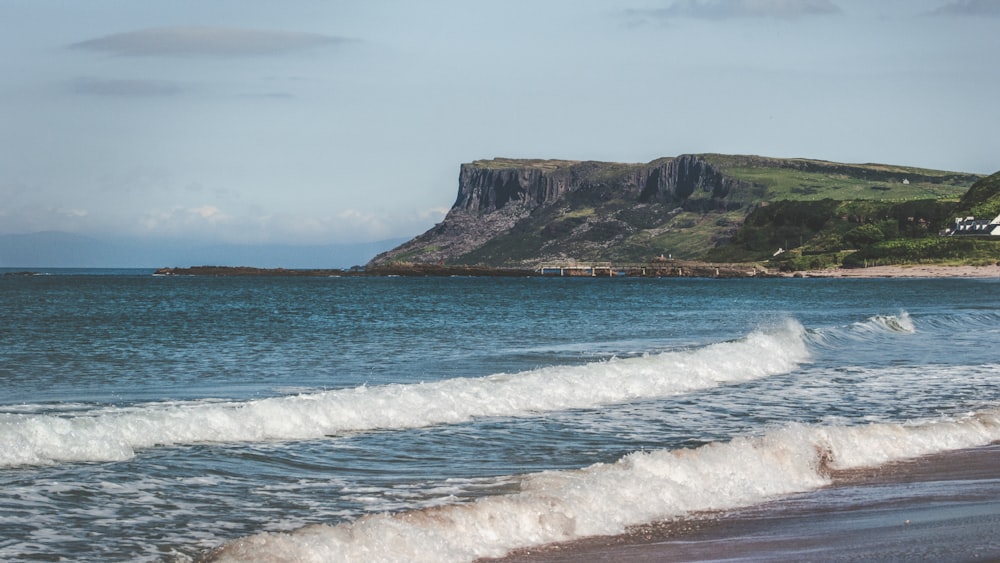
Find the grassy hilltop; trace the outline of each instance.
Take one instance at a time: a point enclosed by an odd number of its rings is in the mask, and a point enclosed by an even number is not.
[[[920,183],[891,187],[886,191],[896,191],[893,198],[844,197],[842,188],[819,190],[813,195],[822,199],[785,199],[758,207],[749,213],[742,226],[729,242],[706,253],[707,260],[766,261],[772,266],[787,270],[813,269],[837,266],[853,267],[875,265],[928,263],[949,264],[985,264],[1000,261],[1000,241],[979,238],[943,237],[939,234],[960,215],[991,219],[1000,213],[1000,173],[978,181],[958,198],[950,194],[951,186]],[[777,247],[786,251],[775,255]]]
[[[787,270],[857,265],[924,262],[984,263],[1000,261],[1000,242],[937,236],[958,215],[991,218],[1000,213],[1000,179],[970,174],[882,164],[848,164],[806,159],[780,159],[755,156],[704,154],[659,159],[643,164],[556,160],[492,159],[463,165],[458,200],[446,220],[426,233],[373,260],[372,265],[407,262],[522,267],[554,262],[645,263],[658,257],[721,262],[753,262]]]

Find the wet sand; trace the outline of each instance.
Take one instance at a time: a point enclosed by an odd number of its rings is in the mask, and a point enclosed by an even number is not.
[[[834,269],[805,271],[796,273],[798,277],[828,277],[851,278],[883,278],[906,277],[941,278],[1000,278],[1000,263],[986,266],[955,266],[933,265],[881,266],[876,266],[865,268],[838,268]]]
[[[1000,561],[1000,444],[986,447],[956,451],[871,469],[835,473],[833,486],[740,510],[644,526],[621,536],[595,538],[518,552],[501,561],[542,563],[571,562],[780,561]]]

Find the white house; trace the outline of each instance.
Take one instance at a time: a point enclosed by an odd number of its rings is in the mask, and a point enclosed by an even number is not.
[[[949,236],[996,236],[1000,237],[1000,215],[990,221],[982,219],[978,220],[971,216],[963,218],[959,217],[956,218],[954,227],[948,230],[946,234]]]

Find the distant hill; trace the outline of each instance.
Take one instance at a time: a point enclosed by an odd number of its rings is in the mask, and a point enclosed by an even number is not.
[[[973,216],[983,218],[994,218],[1000,214],[1000,171],[987,177],[975,183],[962,197],[957,206],[956,215]]]
[[[347,268],[365,263],[373,256],[407,240],[398,239],[352,244],[310,245],[212,245],[192,243],[115,241],[62,232],[51,231],[27,234],[0,235],[0,268],[49,268],[53,267],[80,268],[149,268],[209,265],[226,266],[252,266],[264,268]]]
[[[523,267],[552,262],[645,262],[658,257],[736,261],[767,260],[777,251],[809,244],[833,216],[844,218],[845,232],[877,218],[884,221],[887,204],[904,205],[891,212],[920,212],[913,219],[915,236],[933,232],[981,175],[878,164],[849,164],[807,159],[784,159],[739,155],[699,154],[658,159],[644,164],[559,160],[498,159],[477,161],[461,165],[457,200],[444,220],[425,233],[373,259],[370,266],[407,262]],[[836,202],[856,202],[848,209]],[[838,262],[844,257],[836,254],[829,261]],[[827,254],[846,249],[830,247]],[[857,235],[850,244],[862,241]]]
[[[742,226],[727,244],[711,249],[704,258],[714,261],[767,261],[769,266],[787,270],[816,269],[834,266],[856,266],[914,263],[944,263],[985,264],[1000,261],[1000,241],[988,238],[939,236],[958,217],[974,216],[992,220],[1000,211],[1000,173],[977,181],[959,198],[864,200],[860,199],[782,200],[759,206],[749,213]]]

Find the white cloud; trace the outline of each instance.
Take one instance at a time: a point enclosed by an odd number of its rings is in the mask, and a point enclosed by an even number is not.
[[[150,210],[135,222],[141,236],[148,237],[198,239],[202,241],[244,244],[329,244],[337,242],[364,242],[401,236],[411,236],[428,227],[426,219],[409,217],[396,220],[392,217],[351,209],[324,215],[308,215],[299,213],[265,212],[252,206],[233,215],[213,205],[205,204],[194,208],[181,206]]]
[[[955,0],[932,11],[932,15],[984,16],[995,16],[1000,17],[1000,0]]]
[[[417,213],[418,220],[432,220],[436,223],[444,219],[444,218],[450,210],[450,208],[444,207],[435,207],[422,210]]]
[[[220,223],[232,223],[235,218],[224,213],[217,207],[210,205],[203,205],[195,208],[189,208],[178,206],[168,209],[156,209],[148,211],[145,215],[140,218],[139,222],[148,234],[162,234],[174,236],[188,234],[197,234]]]
[[[163,27],[108,35],[72,44],[71,48],[103,52],[115,55],[137,57],[247,57],[277,55],[308,49],[327,47],[351,41],[345,38],[313,33],[209,27]]]
[[[73,81],[72,88],[75,93],[90,95],[125,97],[155,97],[172,96],[182,93],[182,87],[170,81],[138,79],[107,79],[91,77],[80,77]]]
[[[659,20],[678,18],[687,18],[717,20],[741,18],[765,18],[796,19],[801,17],[839,14],[842,10],[830,0],[675,0],[671,5],[663,9],[629,10],[625,13],[631,17]]]
[[[93,227],[95,217],[87,209],[54,205],[48,205],[28,202],[29,203],[6,207],[0,210],[0,234],[19,234],[46,231],[65,231],[72,232],[83,231]]]
[[[188,211],[205,219],[218,220],[223,220],[228,218],[228,216],[222,213],[217,207],[209,205],[204,205],[200,207],[188,210]]]

